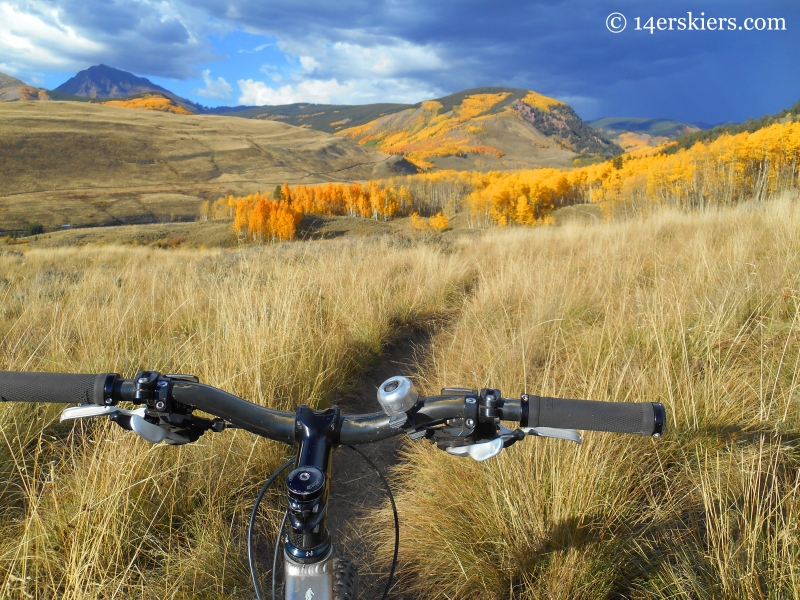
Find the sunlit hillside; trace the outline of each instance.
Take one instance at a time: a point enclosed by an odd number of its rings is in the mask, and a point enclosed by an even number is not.
[[[469,227],[549,224],[554,210],[578,204],[596,204],[609,219],[617,215],[640,216],[667,206],[693,210],[763,199],[798,186],[800,153],[800,122],[789,122],[769,126],[754,132],[722,136],[707,144],[701,143],[675,153],[636,152],[618,156],[611,160],[579,168],[481,172],[441,171],[360,183],[284,186],[271,191],[245,197],[228,197],[205,203],[200,211],[204,218],[235,218],[234,229],[260,240],[293,239],[296,225],[304,214],[346,215],[384,221],[398,216],[423,215],[429,217],[441,214],[448,218],[466,213]],[[479,102],[490,103],[498,99],[487,95],[467,104],[463,114],[483,109]],[[427,129],[434,132],[452,125],[457,119],[449,118]]]
[[[33,100],[48,100],[50,98],[46,90],[31,86],[16,78],[10,76],[4,73],[0,72],[0,102],[13,101],[20,100],[24,101]]]
[[[101,103],[104,105],[135,109],[140,109],[153,110],[183,115],[190,115],[194,113],[181,106],[171,99],[160,94],[152,93],[148,93],[135,97],[117,100],[108,100]]]
[[[395,166],[410,166],[400,158],[384,155],[328,134],[292,127],[279,123],[220,116],[177,114],[155,110],[134,110],[95,103],[50,101],[46,102],[0,102],[0,237],[15,231],[24,232],[30,223],[39,223],[48,231],[68,227],[194,220],[201,200],[271,189],[285,181],[311,183],[366,180],[409,171]],[[163,99],[152,97],[132,101],[137,105],[163,107]]]
[[[618,151],[615,146],[602,139],[576,115],[568,105],[535,92],[502,88],[486,88],[486,92],[471,90],[391,113],[362,125],[342,129],[338,134],[391,154],[401,154],[422,167],[455,168],[516,168],[537,166],[568,166],[577,154],[613,155]]]

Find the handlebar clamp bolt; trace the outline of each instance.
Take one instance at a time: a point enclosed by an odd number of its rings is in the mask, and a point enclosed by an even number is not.
[[[474,419],[470,418],[468,418],[465,423],[468,428],[473,428],[475,424],[475,423]]]
[[[162,400],[161,400],[157,402],[156,402],[155,406],[158,411],[162,411],[165,410],[166,406],[166,402]]]

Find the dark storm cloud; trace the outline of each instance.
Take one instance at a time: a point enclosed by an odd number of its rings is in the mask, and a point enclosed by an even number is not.
[[[184,78],[197,74],[195,64],[215,59],[205,35],[210,29],[207,14],[184,4],[96,0],[55,0],[45,4],[38,2],[12,2],[3,3],[12,21],[0,25],[0,63],[15,63],[22,69],[57,70],[78,69],[102,62],[142,74]],[[3,36],[27,39],[29,44],[21,46],[3,42]]]
[[[800,84],[794,58],[800,54],[800,2],[785,0],[679,0],[668,3],[642,0],[555,0],[534,2],[475,0],[436,2],[421,0],[217,0],[142,2],[57,0],[48,6],[58,9],[61,20],[85,38],[99,43],[101,49],[59,47],[76,62],[107,62],[140,74],[182,78],[196,75],[199,63],[211,61],[209,32],[238,29],[276,37],[281,48],[294,58],[307,57],[294,81],[335,81],[358,88],[372,81],[381,93],[401,83],[405,90],[439,90],[446,94],[474,86],[499,85],[530,88],[569,101],[587,118],[607,115],[660,116],[707,121],[736,120],[776,110],[800,98]],[[634,17],[683,17],[689,11],[719,17],[783,17],[788,29],[782,32],[699,31],[634,31]],[[606,29],[606,17],[617,10],[628,17],[628,29],[616,35]],[[371,63],[363,56],[370,50],[383,57],[382,63]],[[22,5],[29,12],[36,12],[38,4]]]
[[[800,97],[800,82],[791,57],[800,55],[800,4],[794,1],[762,2],[696,0],[667,3],[624,0],[609,2],[574,0],[543,2],[493,1],[428,2],[417,0],[408,2],[351,0],[342,2],[233,0],[225,3],[208,0],[200,2],[214,16],[253,30],[292,39],[297,46],[304,40],[350,41],[368,47],[396,37],[417,44],[435,47],[445,66],[439,69],[402,73],[449,91],[480,85],[506,85],[529,87],[548,94],[584,99],[594,116],[612,113],[674,116],[686,119],[737,119],[774,110]],[[740,25],[746,17],[783,17],[787,21],[787,32],[694,31],[634,31],[634,17],[685,17],[690,10],[696,18],[703,11],[707,17],[736,17]],[[616,35],[606,30],[606,17],[617,10],[628,17],[628,30]]]

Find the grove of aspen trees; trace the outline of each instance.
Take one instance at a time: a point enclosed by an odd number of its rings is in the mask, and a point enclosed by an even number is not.
[[[473,172],[441,171],[359,183],[329,183],[310,186],[285,184],[273,192],[258,193],[243,197],[226,197],[203,205],[201,212],[204,218],[233,218],[236,231],[255,240],[270,241],[293,240],[303,214],[344,215],[379,220],[412,215],[415,227],[447,228],[449,216],[465,210],[470,227],[549,224],[554,209],[579,203],[597,203],[606,216],[646,214],[659,205],[675,206],[687,210],[734,204],[747,200],[760,200],[797,184],[800,152],[800,121],[772,125],[751,133],[724,135],[709,143],[699,142],[689,149],[670,154],[657,151],[647,156],[619,156],[611,160],[569,170],[551,168],[505,172]]]

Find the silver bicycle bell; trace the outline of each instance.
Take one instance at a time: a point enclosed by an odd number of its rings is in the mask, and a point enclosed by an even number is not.
[[[400,427],[406,422],[407,418],[406,412],[415,405],[419,397],[410,379],[400,376],[395,376],[383,382],[378,389],[377,398],[384,412],[390,416],[390,426],[394,428]]]

